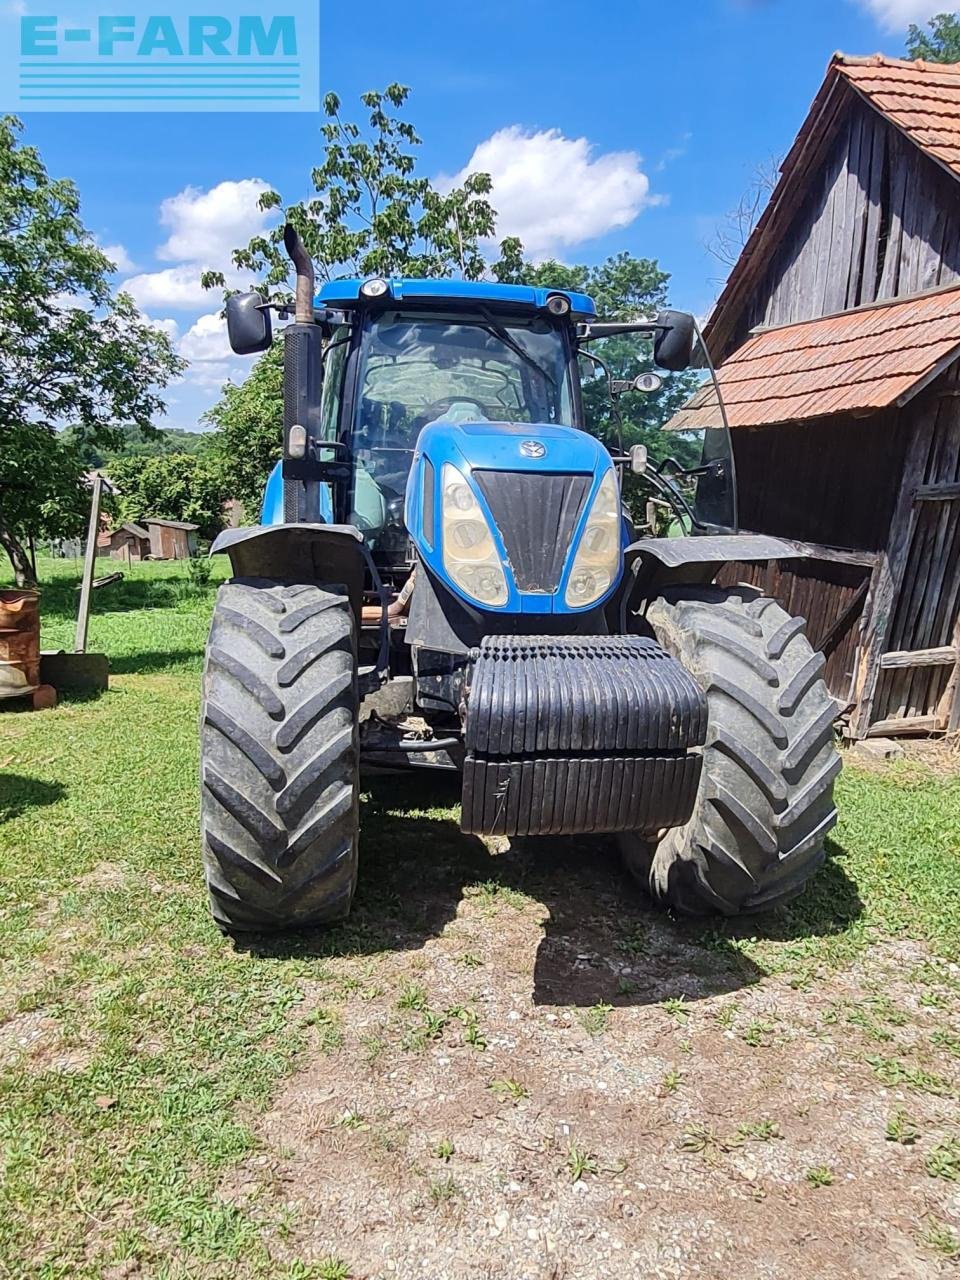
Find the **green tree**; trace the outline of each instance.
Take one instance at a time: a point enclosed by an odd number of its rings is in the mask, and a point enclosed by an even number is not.
[[[190,431],[177,428],[158,428],[147,431],[135,425],[118,427],[115,442],[108,444],[93,444],[74,428],[66,428],[62,433],[63,440],[78,447],[88,468],[109,468],[117,458],[160,456],[173,453],[202,454],[209,446],[207,434],[199,431]]]
[[[70,180],[50,178],[36,149],[20,143],[21,122],[9,116],[0,118],[0,500],[0,543],[10,560],[19,586],[35,582],[23,544],[29,535],[58,536],[82,530],[86,501],[83,446],[115,443],[119,424],[131,423],[147,430],[163,407],[158,392],[184,365],[174,354],[166,335],[144,323],[129,296],[113,294],[108,277],[114,267],[83,226],[77,189]],[[59,428],[73,426],[73,436],[64,440]]]
[[[324,159],[311,173],[314,196],[287,207],[276,227],[233,252],[234,265],[260,275],[273,297],[288,297],[291,266],[282,246],[283,224],[288,221],[296,227],[322,278],[332,279],[351,274],[432,277],[457,273],[468,279],[479,279],[487,269],[480,242],[494,234],[496,214],[488,199],[492,183],[488,174],[470,174],[461,186],[444,193],[435,188],[428,178],[416,174],[416,150],[421,141],[411,123],[389,112],[404,108],[410,89],[395,82],[382,91],[365,92],[360,99],[368,114],[366,129],[342,119],[340,98],[331,93],[324,98]],[[279,192],[267,191],[259,198],[262,209],[279,209],[283,203]],[[224,273],[210,271],[202,276],[205,287],[224,287]]]
[[[960,12],[944,12],[934,16],[926,25],[926,31],[915,24],[910,24],[906,40],[906,51],[909,58],[941,63],[953,63],[960,62]]]
[[[533,266],[520,261],[507,278],[518,282],[582,292],[594,298],[599,316],[607,321],[652,317],[667,304],[669,274],[661,270],[656,262],[622,252],[595,266],[567,265],[551,260]],[[700,380],[697,374],[667,374],[660,390],[653,393],[628,392],[615,402],[610,397],[606,373],[585,356],[580,360],[585,415],[589,429],[609,446],[626,448],[644,442],[657,461],[678,449],[677,441],[662,431],[662,426],[690,396]],[[585,348],[601,359],[613,380],[629,380],[654,369],[651,341],[633,334],[594,341]]]
[[[84,527],[89,514],[90,493],[84,479],[86,465],[83,452],[60,433],[39,427],[33,423],[14,422],[0,426],[0,541],[13,566],[18,586],[34,585],[34,576],[24,545],[30,535],[50,538],[75,537]]]
[[[257,362],[247,379],[240,385],[228,384],[216,405],[207,412],[203,419],[215,429],[207,438],[210,442],[210,457],[220,469],[225,494],[243,503],[248,521],[258,513],[267,476],[282,454],[283,390],[283,342],[277,341]]]
[[[121,520],[140,520],[152,518],[187,521],[198,525],[201,536],[212,539],[223,526],[223,505],[227,496],[221,469],[208,457],[185,454],[168,454],[163,456],[118,458],[111,466],[110,477],[118,492],[117,507]]]

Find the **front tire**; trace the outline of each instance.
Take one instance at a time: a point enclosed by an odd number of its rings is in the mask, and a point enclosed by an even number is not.
[[[230,581],[219,589],[206,655],[201,718],[201,820],[204,868],[213,917],[223,930],[263,932],[336,921],[348,914],[356,882],[359,796],[357,718],[358,698],[355,619],[345,589],[248,578]]]
[[[803,618],[791,618],[776,602],[744,588],[677,588],[652,602],[645,616],[662,646],[679,659],[705,691],[708,705],[708,730],[699,789],[692,816],[684,826],[669,830],[657,844],[634,834],[620,838],[626,868],[647,887],[654,900],[686,914],[747,914],[770,910],[797,896],[824,859],[824,839],[837,817],[831,793],[842,764],[834,743],[833,723],[837,708],[821,677],[824,660],[805,639]]]

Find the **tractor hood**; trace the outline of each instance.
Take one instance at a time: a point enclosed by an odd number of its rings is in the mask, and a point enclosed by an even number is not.
[[[592,436],[571,427],[544,424],[438,421],[425,426],[418,439],[406,495],[405,523],[420,555],[430,571],[470,606],[500,613],[579,613],[602,604],[616,587],[622,573],[623,526],[616,475],[609,453]]]

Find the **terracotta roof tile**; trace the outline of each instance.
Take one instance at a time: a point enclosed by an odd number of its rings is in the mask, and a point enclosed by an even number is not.
[[[868,58],[853,58],[837,54],[830,67],[851,84],[880,112],[907,134],[921,149],[960,176],[960,64],[946,64],[890,59],[878,55]]]
[[[833,414],[870,411],[887,407],[911,392],[960,350],[960,285],[907,299],[754,333],[717,371],[730,427],[745,427],[807,420]],[[669,424],[673,430],[696,424],[700,393]]]

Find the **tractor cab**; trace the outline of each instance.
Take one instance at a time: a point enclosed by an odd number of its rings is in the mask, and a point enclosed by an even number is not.
[[[384,581],[400,591],[418,558],[469,605],[510,612],[546,613],[596,605],[616,588],[621,568],[620,549],[639,533],[696,533],[735,528],[733,473],[728,435],[712,374],[690,317],[674,312],[631,324],[598,325],[593,299],[579,293],[522,286],[458,281],[355,279],[323,284],[313,303],[325,335],[317,455],[331,464],[331,479],[319,489],[320,518],[360,529]],[[465,484],[459,500],[476,504],[491,536],[487,568],[476,569],[476,548],[465,547],[459,564],[448,545],[446,563],[429,522],[444,506],[444,469]],[[604,498],[615,514],[604,563],[580,569],[571,587],[578,520],[595,500],[605,476]],[[601,355],[606,337],[631,344],[631,380],[609,378]],[[684,380],[679,393],[689,395],[698,379],[685,368],[699,362],[702,387],[681,418],[670,424],[679,397],[667,371],[655,372],[657,355]],[[265,525],[284,521],[282,463],[268,482],[262,517]],[[539,576],[527,543],[547,540],[550,550]],[[460,521],[458,537],[486,544],[479,525]],[[627,475],[627,506],[619,497]],[[470,591],[482,578],[489,590]]]

